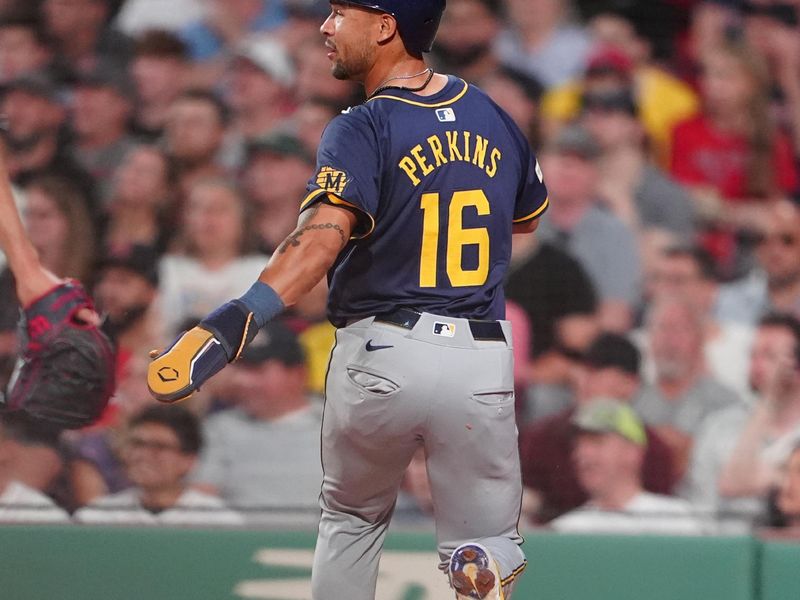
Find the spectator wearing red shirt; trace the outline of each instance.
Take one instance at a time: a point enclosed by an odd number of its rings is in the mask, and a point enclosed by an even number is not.
[[[630,404],[640,386],[640,355],[635,346],[623,336],[606,333],[598,336],[586,352],[582,364],[576,371],[576,405],[556,414],[533,423],[521,431],[520,438],[521,469],[524,487],[523,511],[533,522],[544,523],[585,503],[588,499],[586,492],[580,487],[571,458],[574,434],[573,419],[575,411],[597,397],[611,397]],[[654,493],[669,494],[675,482],[671,450],[652,429],[646,428],[648,443],[642,469],[644,488]]]
[[[797,188],[798,180],[791,144],[788,136],[778,130],[772,120],[769,108],[770,81],[766,67],[760,56],[742,41],[723,43],[704,55],[700,85],[704,106],[703,114],[678,124],[673,133],[671,170],[676,179],[692,188],[698,210],[712,234],[705,237],[705,245],[725,268],[731,273],[736,248],[732,232],[748,229],[764,200],[791,193]]]

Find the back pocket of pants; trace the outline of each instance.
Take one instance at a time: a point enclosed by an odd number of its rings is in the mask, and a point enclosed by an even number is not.
[[[399,390],[399,385],[393,381],[383,376],[355,367],[347,367],[347,377],[358,388],[369,393],[380,396],[390,396]]]
[[[485,392],[476,392],[472,394],[473,399],[482,404],[489,406],[503,407],[513,405],[515,400],[515,396],[513,391],[487,391]]]

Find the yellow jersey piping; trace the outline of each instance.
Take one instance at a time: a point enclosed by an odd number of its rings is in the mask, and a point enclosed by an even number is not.
[[[427,103],[406,99],[391,95],[383,95],[375,96],[369,99],[368,102],[378,99],[391,99],[415,106],[430,108],[437,108],[449,105],[460,99],[467,92],[469,84],[463,80],[460,80],[464,85],[463,89],[454,97],[452,99],[436,103]]]
[[[349,239],[363,239],[369,236],[375,228],[375,221],[372,215],[361,208],[353,204],[348,202],[328,191],[327,196],[328,201],[335,205],[340,205],[349,207],[368,217],[370,221],[370,227],[368,231],[361,235],[351,235]]]
[[[538,216],[548,207],[549,203],[549,197],[545,199],[544,203],[533,212],[526,216],[516,219],[511,222],[516,223],[521,223],[532,219]]]

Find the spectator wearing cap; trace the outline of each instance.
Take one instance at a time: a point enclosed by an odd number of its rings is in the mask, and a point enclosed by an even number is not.
[[[71,180],[78,186],[87,200],[87,207],[94,215],[94,182],[91,176],[78,164],[66,142],[65,128],[67,117],[65,106],[58,88],[52,80],[43,74],[36,73],[13,80],[0,89],[0,113],[6,117],[7,130],[4,134],[7,153],[7,165],[12,181],[18,185],[23,185],[33,178],[44,173],[62,176]]]
[[[202,436],[200,424],[195,416],[183,407],[169,407],[156,405],[145,409],[131,420],[121,449],[127,475],[133,485],[124,491],[99,498],[75,513],[75,520],[82,523],[109,524],[222,526],[240,525],[244,522],[241,515],[227,508],[219,498],[188,487],[188,477],[202,448]]]
[[[225,95],[232,112],[232,132],[246,143],[273,132],[290,116],[294,109],[291,94],[291,89],[294,83],[295,71],[289,54],[281,43],[272,38],[263,36],[253,36],[241,41],[236,47],[231,58],[226,79]]]
[[[114,174],[112,182],[112,192],[106,208],[107,219],[103,241],[109,249],[125,251],[134,244],[150,246],[161,252],[165,251],[175,228],[177,202],[176,175],[172,164],[163,151],[154,145],[138,145],[128,152]]]
[[[651,304],[645,319],[645,343],[652,359],[654,374],[652,384],[644,388],[632,405],[644,421],[659,432],[672,449],[678,475],[683,478],[696,436],[706,417],[720,410],[744,403],[739,395],[709,374],[704,356],[705,337],[704,318],[686,298],[677,296],[663,298]]]
[[[54,41],[58,66],[67,73],[76,74],[89,72],[98,66],[100,60],[116,70],[125,70],[130,59],[132,51],[131,39],[108,25],[113,7],[113,0],[42,0],[41,7],[43,20],[48,33]]]
[[[107,326],[117,343],[118,349],[118,361],[123,362],[127,361],[131,354],[144,354],[158,344],[151,308],[157,296],[159,280],[158,267],[158,256],[154,249],[146,246],[134,245],[127,248],[112,249],[99,263],[97,281],[94,288],[94,296],[100,311],[106,316]]]
[[[610,396],[626,403],[632,402],[640,390],[639,353],[635,346],[623,336],[606,333],[598,336],[575,365],[573,371],[574,399],[575,405],[527,426],[520,432],[520,451],[526,511],[535,522],[546,522],[557,516],[577,507],[587,500],[586,492],[579,486],[574,467],[570,460],[573,439],[571,422],[577,412],[596,398]],[[669,495],[676,480],[672,468],[672,458],[668,447],[653,430],[646,428],[649,441],[641,466],[641,476],[645,490]]]
[[[588,274],[598,295],[599,305],[598,316],[601,328],[612,331],[625,332],[631,327],[634,309],[638,306],[641,298],[641,270],[637,241],[631,228],[613,214],[600,206],[598,185],[600,148],[594,138],[582,127],[570,126],[561,130],[554,139],[545,145],[539,159],[542,169],[547,175],[550,208],[543,216],[536,235],[544,242],[549,242],[566,251],[578,261]]]
[[[229,386],[236,403],[234,408],[207,417],[205,430],[208,442],[195,475],[196,487],[217,493],[231,505],[256,509],[302,511],[311,523],[317,516],[319,492],[322,478],[319,429],[321,418],[319,407],[311,403],[306,391],[307,382],[305,357],[296,335],[282,321],[274,321],[262,329],[232,368],[233,372]]]
[[[135,39],[134,54],[130,68],[130,74],[135,86],[137,99],[132,127],[134,132],[141,137],[155,141],[162,133],[166,123],[171,105],[188,86],[190,75],[190,64],[188,58],[188,50],[185,44],[176,34],[161,30],[148,30]],[[175,11],[171,4],[167,5],[158,0],[160,4],[169,7],[170,12]]]
[[[652,228],[669,230],[678,240],[691,241],[695,234],[695,219],[693,203],[688,191],[679,185],[653,162],[647,150],[644,127],[638,117],[638,107],[631,88],[620,88],[606,91],[586,91],[582,97],[581,123],[593,136],[601,148],[599,163],[599,192],[605,205],[630,227],[640,233]]]
[[[502,63],[526,73],[541,82],[545,88],[563,84],[581,72],[591,42],[586,30],[570,22],[572,3],[561,0],[506,0],[507,25],[496,39],[496,50]]]
[[[0,523],[64,523],[69,521],[69,515],[43,492],[56,477],[63,466],[56,450],[57,442],[57,433],[42,427],[41,423],[32,420],[18,413],[6,413],[0,419]]]
[[[163,139],[165,150],[177,169],[178,185],[181,194],[185,196],[194,183],[202,179],[224,176],[226,171],[221,161],[221,153],[230,119],[230,111],[226,104],[213,92],[200,89],[187,89],[171,105],[164,130]]]
[[[305,196],[308,179],[313,175],[315,163],[314,157],[297,138],[287,134],[277,133],[251,141],[247,146],[245,163],[242,173],[244,191],[257,212],[255,216],[258,242],[264,252],[271,254],[295,228],[297,220],[297,206],[289,199]]]
[[[684,500],[645,491],[642,484],[641,473],[648,444],[648,436],[642,423],[630,406],[609,398],[597,398],[579,409],[572,418],[575,439],[572,460],[579,482],[590,498],[585,504],[559,517],[550,523],[550,527],[559,532],[572,533],[654,534],[670,535],[702,535],[706,529],[700,520],[693,515],[690,505]]]
[[[38,19],[21,16],[0,17],[0,84],[37,72],[44,72],[49,66],[52,59],[52,49],[43,27]]]
[[[577,117],[581,110],[581,96],[587,92],[606,92],[616,89],[633,89],[639,110],[638,117],[650,142],[650,150],[657,164],[663,168],[669,168],[671,130],[679,122],[697,113],[700,107],[699,100],[691,87],[656,64],[652,58],[652,44],[622,11],[608,11],[595,15],[588,24],[595,40],[595,48],[588,54],[583,75],[561,86],[548,90],[542,100],[542,118],[545,131],[551,132]]]
[[[112,175],[135,144],[134,139],[130,136],[128,128],[133,111],[136,90],[125,73],[105,66],[100,66],[81,76],[74,88],[71,116],[71,126],[74,136],[73,145],[76,159],[93,178],[98,186],[98,195],[102,204],[107,203],[111,188]]]

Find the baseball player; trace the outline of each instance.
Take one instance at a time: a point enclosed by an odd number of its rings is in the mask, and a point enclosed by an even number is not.
[[[21,331],[23,341],[21,354],[5,396],[0,395],[0,411],[21,411],[58,428],[78,428],[91,424],[100,416],[113,392],[115,352],[111,342],[99,328],[100,320],[89,297],[78,282],[60,279],[42,266],[35,248],[27,237],[15,204],[3,153],[0,148],[0,247],[5,253],[16,283],[16,292],[23,311]]]
[[[312,577],[315,600],[373,600],[381,548],[405,468],[420,445],[424,448],[435,509],[439,554],[458,599],[509,600],[514,581],[526,565],[517,528],[521,491],[514,410],[511,330],[505,318],[502,284],[510,254],[512,233],[532,232],[548,202],[539,167],[524,137],[508,116],[479,90],[457,78],[432,72],[422,58],[430,50],[445,4],[444,0],[354,0],[330,3],[332,11],[321,27],[335,78],[360,81],[368,100],[334,118],[325,130],[296,230],[282,244],[247,294],[219,308],[153,360],[147,381],[156,399],[169,402],[185,398],[228,362],[235,360],[256,329],[292,304],[327,272],[329,286],[329,319],[338,327],[328,372],[322,436],[322,511]]]

